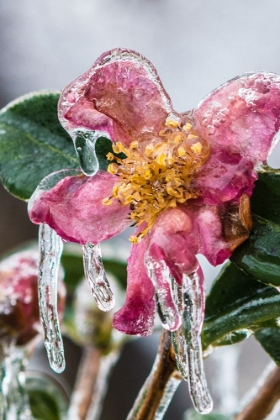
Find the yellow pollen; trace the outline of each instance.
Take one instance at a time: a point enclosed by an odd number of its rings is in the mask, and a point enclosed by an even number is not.
[[[103,205],[108,206],[109,206],[113,203],[112,199],[108,198],[106,198],[102,200]]]
[[[198,136],[194,134],[189,134],[188,137],[189,140],[193,139],[198,138]]]
[[[191,146],[191,150],[196,154],[199,155],[201,152],[203,147],[202,146],[200,142],[198,142],[196,143]]]
[[[139,241],[138,237],[133,235],[131,235],[129,239],[130,242],[134,244],[137,244]]]
[[[178,126],[178,121],[171,119],[167,119],[167,121],[165,123],[166,126],[172,128],[177,128]]]
[[[183,131],[187,132],[191,130],[192,129],[192,125],[189,123],[187,123],[182,127]]]
[[[170,119],[166,121],[167,129],[160,132],[161,140],[152,139],[150,143],[145,145],[134,141],[127,147],[118,142],[113,145],[113,152],[118,153],[123,152],[127,158],[120,159],[109,153],[108,160],[116,160],[108,166],[108,172],[119,177],[112,190],[112,196],[104,199],[103,204],[107,206],[112,204],[113,200],[117,200],[121,205],[128,206],[130,210],[129,216],[133,224],[139,226],[144,223],[145,228],[136,235],[129,237],[132,243],[136,244],[149,232],[160,213],[170,208],[174,208],[180,204],[184,204],[188,200],[197,198],[200,193],[193,185],[193,179],[208,158],[209,154],[209,146],[206,140],[200,138],[192,129],[192,125],[188,123],[180,130],[177,121]],[[194,143],[194,139],[201,140]]]

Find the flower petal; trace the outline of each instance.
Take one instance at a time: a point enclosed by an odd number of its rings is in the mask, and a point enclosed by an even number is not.
[[[258,73],[254,74],[246,74],[238,78],[233,79],[214,91],[202,101],[194,112],[197,124],[197,128],[203,137],[208,139],[212,148],[221,149],[227,149],[232,153],[238,153],[255,165],[260,163],[265,162],[271,150],[278,140],[275,136],[279,129],[280,125],[280,77],[272,73]]]
[[[127,279],[127,287],[126,300],[122,308],[114,315],[113,326],[117,329],[127,334],[145,336],[151,334],[153,330],[155,311],[155,303],[154,288],[151,281],[148,276],[144,264],[144,257],[148,241],[148,237],[146,237],[139,243],[132,246],[131,253],[128,260]]]
[[[189,204],[166,211],[160,215],[151,232],[148,253],[152,248],[155,255],[155,247],[162,250],[165,257],[165,261],[176,280],[180,285],[182,273],[190,274],[196,270],[198,265],[196,255],[201,254],[205,256],[213,266],[222,263],[230,256],[232,252],[230,248],[231,244],[226,241],[223,234],[223,229],[220,211],[217,206],[197,206]]]
[[[59,116],[61,123],[66,130],[70,131],[76,128],[82,128],[102,131],[108,134],[113,141],[117,140],[127,144],[136,139],[139,135],[147,133],[158,133],[164,123],[167,116],[172,110],[170,98],[165,91],[154,67],[148,60],[136,52],[125,49],[114,49],[103,54],[88,71],[74,81],[63,91],[59,103]]]
[[[241,196],[244,194],[251,196],[254,188],[254,183],[257,177],[254,171],[252,163],[238,154],[233,154],[223,148],[222,150],[213,150],[209,158],[204,165],[202,169],[197,175],[194,181],[195,188],[201,191],[201,196],[204,204],[208,204],[215,205],[220,202],[234,201],[238,202]]]
[[[82,175],[74,176],[69,176],[61,180],[53,187],[47,191],[41,190],[40,183],[31,200],[31,204],[29,210],[30,219],[35,223],[46,223],[57,232],[63,240],[81,243],[82,244],[89,242],[96,244],[100,242],[116,235],[123,231],[131,222],[128,218],[128,206],[121,206],[115,199],[110,206],[105,206],[102,202],[103,199],[110,196],[117,177],[104,171],[100,171],[93,177],[87,177]]]

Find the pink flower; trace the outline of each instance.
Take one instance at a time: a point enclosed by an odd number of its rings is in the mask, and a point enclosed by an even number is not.
[[[40,332],[40,323],[37,286],[38,284],[38,277],[39,255],[37,251],[30,250],[18,252],[2,260],[0,264],[0,341],[14,339],[17,345],[23,345],[27,343]],[[65,290],[64,285],[60,280],[58,291],[58,306],[59,314],[62,315],[64,310]]]
[[[72,83],[63,91],[59,104],[59,116],[61,123],[73,138],[78,149],[77,138],[84,138],[82,161],[86,173],[94,172],[91,162],[94,158],[93,144],[96,137],[105,136],[112,140],[114,153],[124,153],[127,157],[121,160],[112,154],[108,154],[109,166],[107,172],[99,170],[92,178],[81,174],[65,177],[52,188],[34,196],[29,216],[34,223],[47,223],[66,241],[96,244],[118,234],[131,225],[136,225],[136,234],[131,237],[132,249],[128,262],[127,293],[125,305],[114,315],[114,326],[124,333],[146,335],[152,333],[156,291],[164,326],[172,331],[178,329],[181,321],[172,290],[172,278],[180,285],[184,276],[198,275],[202,286],[203,276],[195,255],[203,254],[213,266],[228,259],[235,248],[248,238],[251,227],[249,203],[257,176],[256,171],[265,162],[274,144],[280,124],[280,77],[270,73],[247,74],[230,81],[214,91],[192,111],[181,114],[173,110],[171,102],[152,64],[136,52],[117,48],[102,55],[87,72]],[[203,289],[201,285],[201,299],[203,307]]]

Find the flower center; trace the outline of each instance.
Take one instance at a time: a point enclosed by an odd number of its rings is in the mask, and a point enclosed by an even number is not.
[[[133,141],[128,148],[118,142],[113,145],[113,152],[118,153],[124,152],[126,159],[119,159],[111,153],[107,154],[107,159],[116,162],[110,164],[108,168],[109,173],[119,176],[120,180],[113,187],[112,196],[103,200],[103,205],[110,205],[113,199],[117,199],[121,204],[130,206],[130,218],[136,226],[146,221],[146,228],[136,236],[131,236],[129,241],[136,243],[149,231],[160,213],[169,208],[174,208],[179,204],[185,203],[187,200],[197,198],[200,194],[198,190],[193,187],[192,182],[195,175],[207,159],[209,155],[209,146],[206,140],[200,138],[188,121],[183,127],[179,127],[179,123],[176,119],[168,118],[165,124],[165,129],[159,132],[159,137],[149,142],[145,141],[141,142]]]

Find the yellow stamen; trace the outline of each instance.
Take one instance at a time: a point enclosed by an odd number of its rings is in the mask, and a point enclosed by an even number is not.
[[[192,129],[192,125],[189,123],[187,123],[182,127],[183,131],[187,132],[191,130]]]
[[[139,227],[144,221],[145,227],[137,236],[132,235],[129,241],[136,244],[149,232],[160,213],[170,208],[174,208],[180,204],[184,204],[187,200],[197,198],[200,193],[192,185],[193,178],[208,158],[209,152],[209,144],[193,131],[191,123],[186,123],[182,130],[174,117],[166,120],[166,129],[160,131],[161,141],[154,139],[144,148],[134,140],[128,148],[118,142],[113,145],[113,152],[118,153],[122,152],[126,155],[126,159],[120,159],[109,153],[107,159],[116,161],[108,165],[108,172],[119,177],[112,190],[112,196],[103,200],[103,205],[110,205],[115,198],[121,205],[130,206],[130,220]]]
[[[196,154],[198,155],[202,153],[201,152],[203,148],[201,143],[199,142],[196,143],[191,146],[191,150]]]
[[[178,126],[178,121],[177,121],[173,119],[167,119],[165,125],[170,128],[177,128]]]
[[[110,206],[113,202],[111,198],[106,198],[102,200],[103,205],[108,206]]]

